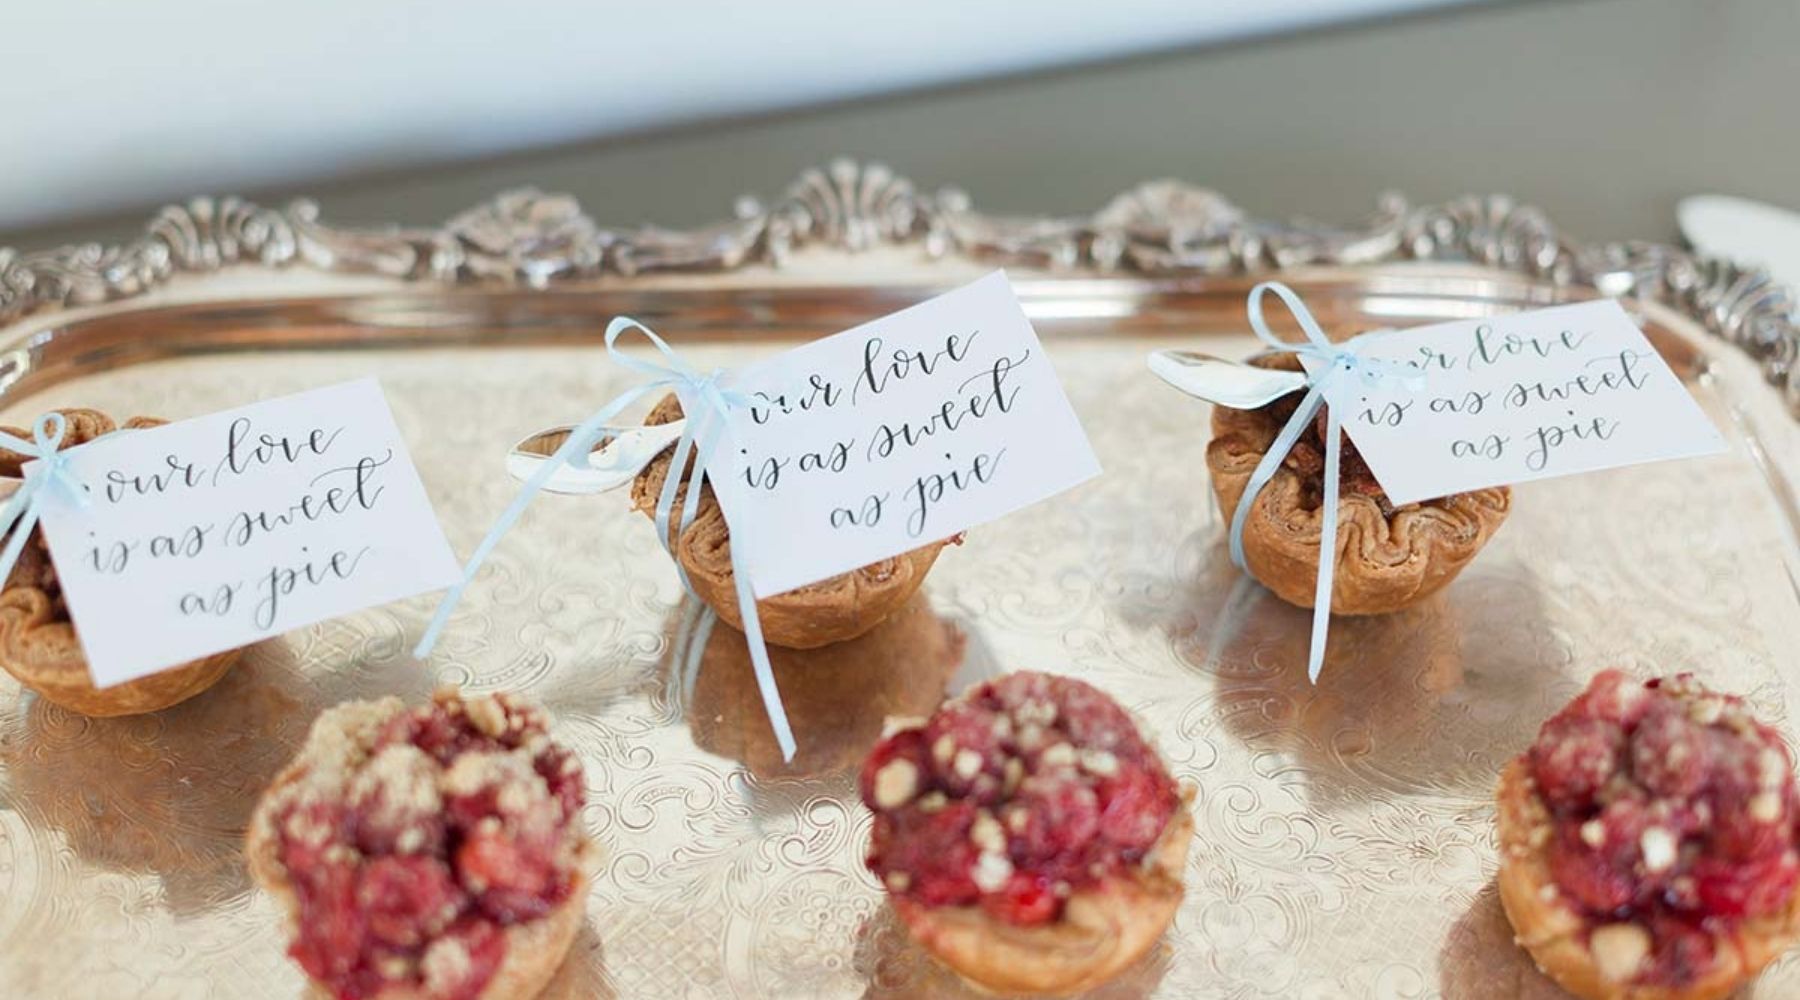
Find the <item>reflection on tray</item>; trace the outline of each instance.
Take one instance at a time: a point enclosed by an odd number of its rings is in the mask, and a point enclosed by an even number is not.
[[[869,917],[858,934],[853,964],[868,983],[861,1000],[977,1000],[994,995],[973,988],[914,943],[892,907],[884,904]],[[1168,971],[1172,953],[1166,935],[1145,957],[1115,978],[1089,992],[1080,994],[1077,1000],[1139,1000],[1152,995]]]
[[[1489,560],[1451,590],[1402,611],[1383,616],[1335,618],[1323,673],[1315,686],[1295,666],[1306,658],[1308,611],[1286,605],[1242,576],[1224,587],[1213,577],[1194,602],[1201,610],[1195,629],[1175,637],[1183,659],[1213,678],[1216,695],[1208,710],[1225,729],[1254,749],[1292,755],[1306,780],[1305,799],[1316,809],[1428,789],[1452,801],[1486,803],[1501,765],[1528,742],[1538,722],[1551,711],[1563,658],[1541,628],[1519,626],[1544,617],[1537,585],[1502,560]]]
[[[918,595],[872,631],[856,639],[808,651],[769,646],[771,664],[799,746],[794,761],[784,763],[761,703],[744,635],[721,623],[709,635],[684,712],[698,747],[740,762],[759,777],[817,775],[856,766],[879,738],[886,718],[927,716],[945,696],[948,683],[963,661],[967,642],[962,630],[934,613],[924,595]],[[669,625],[671,634],[686,608],[678,608]]]
[[[1515,944],[1514,931],[1503,910],[1495,887],[1491,883],[1477,895],[1468,910],[1450,928],[1440,958],[1441,990],[1444,1000],[1477,1000],[1502,996],[1519,1000],[1564,1000],[1568,995],[1537,969],[1526,951]]]
[[[535,1000],[615,1000],[621,993],[605,973],[604,950],[602,942],[590,922],[583,925],[574,942],[567,958],[554,976]]]
[[[0,765],[9,777],[9,787],[0,790],[0,810],[13,807],[31,818],[32,826],[59,831],[76,857],[93,868],[130,875],[153,875],[160,881],[162,903],[176,916],[199,914],[252,890],[241,852],[244,831],[254,800],[293,753],[319,710],[346,699],[394,693],[417,700],[430,690],[429,676],[415,669],[369,672],[365,664],[343,671],[303,671],[299,666],[309,651],[299,642],[277,641],[258,645],[211,690],[162,712],[132,717],[89,719],[28,695],[10,739],[0,727]],[[52,876],[22,884],[54,886]]]

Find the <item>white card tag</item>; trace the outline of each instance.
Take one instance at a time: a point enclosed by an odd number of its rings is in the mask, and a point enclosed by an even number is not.
[[[153,428],[119,433],[67,450],[68,470],[87,492],[89,505],[79,508],[54,489],[39,493],[41,523],[96,687],[119,684],[192,659],[251,643],[306,624],[450,585],[459,571],[378,383],[366,378]]]
[[[1418,389],[1373,387],[1351,377],[1335,382],[1324,394],[1390,500],[1400,505],[1472,490],[1641,463],[1722,452],[1724,441],[1676,376],[1621,307],[1613,300],[1599,300],[1477,321],[1460,321],[1366,335],[1355,340],[1359,356],[1411,364],[1425,375]],[[1319,363],[1306,358],[1309,371]]]
[[[1060,492],[1099,474],[1099,464],[1031,325],[1001,271],[968,286],[735,372],[728,385],[764,405],[735,410],[710,474],[757,596],[767,597],[944,539]]]

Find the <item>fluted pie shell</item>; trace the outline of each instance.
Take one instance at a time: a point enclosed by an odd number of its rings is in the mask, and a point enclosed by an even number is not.
[[[988,915],[978,906],[931,907],[893,895],[890,901],[916,942],[976,988],[1000,994],[1067,996],[1094,989],[1123,972],[1150,951],[1172,921],[1183,897],[1182,875],[1195,827],[1185,797],[1156,847],[1140,868],[1074,893],[1066,900],[1062,916],[1050,925],[1016,926]]]
[[[939,541],[828,579],[756,601],[757,614],[766,643],[794,649],[812,649],[864,635],[903,606],[918,590],[946,542]],[[729,527],[709,483],[703,484],[699,509],[692,524],[673,541],[672,548],[697,596],[733,628],[742,629],[731,559]],[[633,507],[652,517],[674,459],[673,445],[640,472],[632,487]],[[683,417],[680,402],[669,394],[645,417],[646,426],[672,422]],[[671,517],[671,534],[678,532],[687,483],[680,484]]]
[[[186,700],[213,686],[241,657],[242,649],[225,651],[105,689],[94,687],[78,636],[56,585],[56,572],[40,529],[35,527],[0,595],[0,666],[26,687],[52,703],[86,716],[103,717],[133,715],[156,711]],[[66,423],[64,449],[84,443],[116,429],[110,416],[92,409],[60,409]],[[27,458],[0,448],[0,476],[18,477]],[[139,417],[125,422],[125,429],[153,428],[166,421]],[[7,427],[0,431],[29,440],[31,431]]]
[[[1331,605],[1333,614],[1352,615],[1384,614],[1412,605],[1448,585],[1486,543],[1510,511],[1511,489],[1496,486],[1407,505],[1387,513],[1374,497],[1349,493],[1341,494]],[[1243,542],[1248,572],[1284,601],[1305,608],[1313,607],[1320,556],[1322,509],[1306,507],[1307,485],[1298,473],[1283,465],[1259,493],[1244,525]],[[1284,424],[1270,409],[1240,410],[1215,405],[1206,459],[1215,495],[1226,522],[1230,523],[1255,469]],[[1252,358],[1259,366],[1298,371],[1298,361],[1289,354]]]
[[[1608,980],[1589,940],[1590,921],[1563,897],[1551,872],[1548,847],[1554,835],[1551,816],[1538,794],[1526,759],[1516,759],[1503,771],[1498,790],[1498,832],[1501,852],[1498,885],[1500,899],[1518,942],[1531,955],[1538,968],[1567,991],[1586,1000],[1724,1000],[1800,938],[1800,892],[1795,893],[1785,913],[1740,922],[1731,934],[1713,934],[1715,963],[1705,974],[1680,987]]]

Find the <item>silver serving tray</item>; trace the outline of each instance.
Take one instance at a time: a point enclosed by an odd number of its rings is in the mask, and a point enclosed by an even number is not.
[[[170,208],[133,244],[0,256],[0,416],[15,424],[60,404],[180,418],[366,373],[381,377],[453,545],[466,553],[512,494],[502,457],[523,433],[578,418],[628,384],[604,359],[598,332],[614,313],[637,315],[706,364],[730,364],[888,312],[1007,264],[1108,472],[1069,494],[977,531],[938,563],[922,601],[863,641],[776,660],[803,752],[784,766],[768,738],[740,643],[722,629],[689,696],[665,657],[680,587],[647,522],[615,498],[543,497],[485,568],[428,665],[408,656],[433,600],[408,601],[301,630],[260,646],[212,692],[149,718],[88,721],[37,701],[0,676],[0,994],[11,997],[292,997],[301,992],[273,903],[250,886],[238,845],[252,801],[323,707],[351,697],[424,694],[437,682],[524,691],[546,703],[589,769],[588,824],[608,852],[588,904],[588,926],[550,992],[565,997],[913,997],[962,995],[958,986],[905,940],[859,862],[867,827],[851,772],[889,710],[927,707],[944,686],[1020,666],[1076,673],[1103,686],[1140,714],[1178,774],[1200,788],[1185,904],[1161,948],[1100,997],[1555,997],[1512,940],[1493,893],[1492,785],[1502,764],[1599,668],[1699,672],[1785,725],[1799,694],[1794,484],[1800,465],[1791,298],[1762,275],[1660,246],[1572,244],[1532,210],[1495,198],[1413,209],[1391,198],[1365,226],[1342,229],[1255,222],[1212,192],[1166,183],[1133,190],[1088,219],[988,218],[953,191],[927,196],[881,168],[841,164],[808,173],[770,207],[747,202],[734,220],[693,232],[605,230],[565,198],[515,193],[430,231],[326,227],[309,204],[271,211],[230,199]],[[1152,381],[1142,359],[1155,346],[1244,354],[1243,295],[1266,273],[1281,273],[1332,329],[1392,326],[1498,313],[1604,294],[1621,295],[1733,445],[1726,456],[1526,485],[1493,544],[1448,592],[1398,616],[1337,622],[1321,685],[1304,680],[1307,616],[1243,581],[1224,557],[1203,464],[1206,408]],[[1758,981],[1757,998],[1800,994],[1800,966],[1785,960]]]

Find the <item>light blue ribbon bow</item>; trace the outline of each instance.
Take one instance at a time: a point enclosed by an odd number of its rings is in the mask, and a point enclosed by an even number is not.
[[[659,390],[675,392],[687,419],[655,508],[654,520],[659,540],[673,557],[675,542],[697,518],[702,481],[727,422],[729,409],[750,405],[747,395],[721,386],[722,368],[703,375],[691,367],[658,335],[632,318],[616,317],[606,329],[605,346],[613,362],[648,379],[618,396],[579,425],[527,481],[471,555],[460,581],[446,594],[414,652],[421,660],[430,653],[454,608],[482,563],[560,467],[585,468],[596,445],[612,430],[611,421],[645,394]],[[793,758],[796,746],[769,660],[749,576],[741,561],[742,545],[730,547],[736,594],[760,694],[785,761]],[[678,644],[697,656],[703,649],[715,615],[708,607],[695,627],[684,617]],[[660,361],[633,358],[621,352],[615,341],[628,329],[641,332],[661,354]],[[678,531],[670,531],[670,516],[691,456]],[[690,595],[694,592],[678,558],[675,563],[683,587]]]
[[[1298,295],[1280,282],[1261,282],[1250,291],[1247,310],[1253,331],[1271,348],[1317,362],[1317,371],[1307,371],[1308,391],[1299,406],[1256,466],[1234,511],[1229,534],[1230,556],[1235,566],[1248,572],[1242,537],[1249,513],[1262,488],[1270,481],[1324,403],[1327,390],[1346,379],[1356,378],[1371,387],[1390,389],[1397,387],[1415,391],[1423,386],[1423,372],[1411,365],[1359,356],[1357,339],[1341,344],[1332,343]],[[1326,644],[1335,569],[1338,519],[1341,436],[1341,415],[1336,407],[1327,407],[1319,556],[1308,664],[1308,677],[1315,684],[1321,671]],[[1270,330],[1263,316],[1263,297],[1271,292],[1281,299],[1300,326],[1308,342],[1298,344],[1282,340]]]
[[[0,534],[11,533],[0,555],[0,583],[8,578],[39,518],[39,504],[45,490],[55,490],[69,503],[82,508],[88,507],[89,499],[83,486],[68,470],[68,455],[59,450],[67,429],[66,420],[61,413],[50,413],[39,417],[33,428],[33,440],[29,441],[0,432],[0,448],[38,460],[41,464],[26,475],[20,486],[0,509]]]

